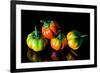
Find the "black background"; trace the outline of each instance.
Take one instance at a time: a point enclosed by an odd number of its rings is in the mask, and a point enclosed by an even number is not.
[[[21,62],[29,62],[29,60],[27,58],[27,51],[28,47],[26,43],[26,39],[28,34],[32,32],[34,30],[34,26],[36,25],[38,30],[41,31],[41,26],[44,24],[40,23],[40,20],[46,19],[49,20],[53,20],[57,21],[57,22],[61,28],[62,32],[66,35],[69,31],[74,30],[78,30],[81,34],[85,34],[88,35],[86,39],[85,38],[82,44],[77,53],[78,53],[79,57],[79,61],[80,60],[90,59],[90,14],[88,13],[78,13],[72,12],[74,13],[70,12],[57,12],[43,11],[39,11],[25,10],[21,10]],[[68,46],[65,48],[69,48]]]

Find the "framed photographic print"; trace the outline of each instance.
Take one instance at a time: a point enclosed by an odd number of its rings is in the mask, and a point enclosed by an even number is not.
[[[97,7],[92,5],[84,5],[70,4],[50,3],[41,2],[21,1],[11,1],[11,72],[17,72],[36,71],[49,70],[66,69],[83,68],[96,67],[97,65],[97,20]]]

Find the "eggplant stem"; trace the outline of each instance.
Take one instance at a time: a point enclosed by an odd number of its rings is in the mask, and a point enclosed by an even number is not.
[[[36,25],[35,27],[35,33],[36,39],[38,37],[38,33]]]
[[[71,48],[71,52],[76,56],[79,56],[74,52]]]
[[[48,21],[44,20],[40,20],[40,22],[44,24],[42,25],[48,28],[50,25],[51,21],[47,20]]]
[[[58,36],[57,36],[60,41],[62,38],[61,30],[59,30],[59,32]]]
[[[81,38],[87,37],[89,35],[82,35]]]
[[[40,19],[40,23],[43,23],[45,21],[41,20]]]

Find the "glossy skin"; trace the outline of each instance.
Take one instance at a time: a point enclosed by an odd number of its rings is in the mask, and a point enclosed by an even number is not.
[[[80,33],[78,31],[74,30],[72,31],[71,31],[67,34],[67,38],[69,47],[73,49],[74,50],[76,50],[81,46],[83,38],[82,40]]]
[[[42,27],[42,33],[44,37],[48,39],[52,39],[56,34],[57,36],[58,31],[57,31],[59,27],[56,21],[52,21],[48,22],[44,22],[44,25]]]
[[[47,41],[46,39],[42,38],[37,38],[33,37],[33,33],[35,32],[33,32],[29,34],[26,40],[28,47],[32,49],[33,51],[37,52],[41,51],[45,48]]]
[[[42,33],[45,38],[50,39],[54,37],[54,36],[51,30],[49,29],[51,28],[48,28],[42,27]]]
[[[67,39],[66,38],[62,38],[61,40],[58,38],[52,38],[50,43],[53,50],[54,49],[56,51],[63,50],[63,48],[65,48],[67,44]]]
[[[60,50],[61,46],[61,43],[59,39],[55,38],[51,39],[51,47],[55,50],[57,51]]]

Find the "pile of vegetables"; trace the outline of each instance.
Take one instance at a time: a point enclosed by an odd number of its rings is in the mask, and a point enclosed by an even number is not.
[[[78,56],[76,52],[82,44],[83,42],[83,38],[87,36],[88,35],[82,35],[79,31],[75,30],[72,30],[65,34],[61,31],[59,24],[55,21],[51,20],[41,20],[40,22],[43,24],[41,28],[41,30],[38,30],[36,26],[35,26],[33,31],[32,32],[28,34],[26,41],[28,47],[27,56],[30,61],[35,62],[49,61],[53,61],[68,60],[73,60],[77,59]]]

